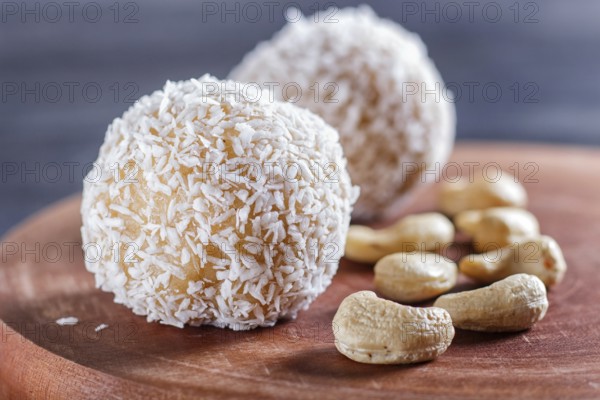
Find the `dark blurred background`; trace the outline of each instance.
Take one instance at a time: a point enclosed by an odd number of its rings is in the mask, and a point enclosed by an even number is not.
[[[166,80],[186,79],[208,73],[224,78],[235,64],[260,41],[268,39],[283,26],[289,3],[274,1],[147,1],[52,2],[44,1],[1,1],[0,8],[0,233],[43,206],[81,189],[81,182],[87,163],[94,161],[108,124],[125,110],[140,96],[160,88]],[[447,84],[457,95],[458,139],[530,141],[597,145],[600,141],[600,1],[589,0],[485,1],[401,1],[379,0],[369,3],[379,15],[399,22],[410,30],[420,34]],[[334,4],[341,7],[362,3],[357,1],[333,2],[309,0],[292,3],[307,15]]]

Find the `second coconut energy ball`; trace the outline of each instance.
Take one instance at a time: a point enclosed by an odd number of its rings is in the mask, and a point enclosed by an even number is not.
[[[368,6],[320,13],[288,24],[269,41],[259,44],[231,73],[231,79],[254,83],[272,89],[275,99],[291,101],[318,114],[339,131],[352,181],[361,187],[361,194],[352,215],[359,219],[371,219],[380,217],[420,183],[424,181],[423,170],[435,168],[435,163],[445,163],[452,148],[455,132],[455,113],[452,101],[444,90],[444,84],[418,35],[409,32],[394,22],[379,18]]]

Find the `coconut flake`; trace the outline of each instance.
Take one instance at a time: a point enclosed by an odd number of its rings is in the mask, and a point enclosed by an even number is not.
[[[66,317],[60,318],[55,321],[56,323],[57,324],[63,326],[72,326],[78,324],[79,321],[78,318],[69,316],[71,317]]]

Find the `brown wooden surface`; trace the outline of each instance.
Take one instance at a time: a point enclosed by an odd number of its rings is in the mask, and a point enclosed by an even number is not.
[[[600,219],[600,150],[525,145],[461,144],[453,157],[457,162],[499,162],[505,169],[518,161],[522,180],[533,170],[524,163],[534,163],[540,168],[533,177],[539,181],[525,183],[530,195],[530,209],[539,217],[543,232],[556,238],[563,248],[569,267],[565,280],[549,292],[550,307],[547,316],[531,330],[520,334],[487,334],[459,331],[447,352],[433,362],[410,366],[378,366],[355,363],[335,351],[330,322],[342,298],[355,291],[372,288],[372,268],[343,261],[331,287],[298,320],[282,322],[274,328],[239,333],[209,327],[180,329],[149,323],[112,301],[112,295],[94,289],[93,278],[84,268],[81,252],[74,247],[80,240],[79,197],[69,198],[31,218],[2,238],[0,279],[0,398],[68,399],[83,398],[239,398],[407,398],[600,398],[600,389]],[[418,193],[404,213],[435,209],[435,186]],[[58,327],[53,321],[64,316],[79,317],[79,325]],[[111,327],[97,334],[93,328],[104,322]],[[473,287],[465,278],[456,290]]]

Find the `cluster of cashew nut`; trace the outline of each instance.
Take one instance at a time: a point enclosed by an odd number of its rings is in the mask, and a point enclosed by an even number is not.
[[[548,307],[547,288],[561,281],[567,268],[561,249],[553,238],[540,234],[539,224],[535,216],[523,208],[528,203],[525,188],[510,175],[504,174],[501,179],[491,182],[481,178],[469,182],[464,179],[442,186],[440,196],[440,209],[455,222],[454,226],[447,217],[438,213],[410,215],[382,230],[364,226],[352,225],[348,233],[345,257],[358,262],[374,264],[374,285],[381,298],[373,292],[363,291],[348,296],[341,304],[333,320],[337,350],[353,360],[366,363],[410,363],[431,360],[443,353],[450,345],[455,333],[454,328],[491,332],[523,331],[530,328],[545,316]],[[455,228],[470,237],[476,253],[463,257],[457,264],[437,253],[454,240]],[[459,271],[475,281],[490,285],[475,290],[446,294],[455,287]],[[414,303],[437,298],[432,307],[413,307],[397,303]]]

